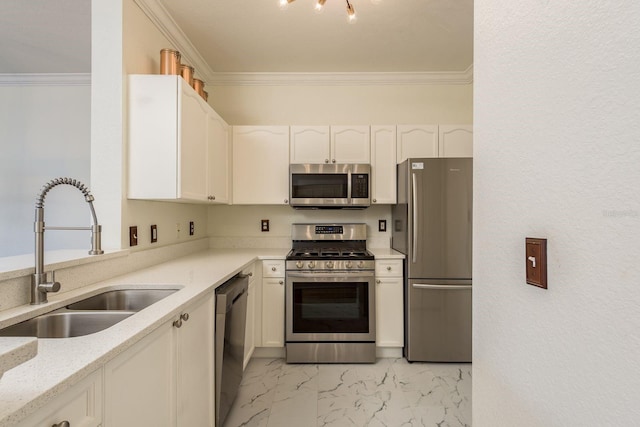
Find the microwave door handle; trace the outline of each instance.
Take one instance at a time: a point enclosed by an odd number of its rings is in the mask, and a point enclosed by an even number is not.
[[[416,174],[412,172],[412,214],[413,218],[412,225],[412,264],[417,262],[418,236],[418,218],[417,195],[417,183]]]
[[[351,170],[348,170],[347,176],[348,178],[347,187],[347,204],[350,205],[351,205],[352,201],[352,197],[351,199],[352,193],[352,187]]]

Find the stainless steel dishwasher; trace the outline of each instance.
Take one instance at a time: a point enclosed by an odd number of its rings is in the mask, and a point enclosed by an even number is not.
[[[247,276],[237,275],[216,289],[216,325],[215,329],[216,349],[215,361],[216,367],[215,377],[216,387],[216,394],[215,413],[217,426],[222,426],[236,396],[243,374],[244,345],[245,337],[248,280]]]

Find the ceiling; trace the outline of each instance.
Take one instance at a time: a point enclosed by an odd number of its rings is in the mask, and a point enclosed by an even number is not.
[[[166,10],[215,73],[248,73],[315,72],[319,73],[352,72],[457,72],[469,69],[473,60],[473,0],[351,0],[359,17],[355,23],[348,24],[345,0],[328,0],[321,15],[313,11],[314,0],[296,0],[284,11],[278,8],[278,0],[157,0]],[[90,0],[1,0],[0,8],[0,73],[90,73]],[[149,0],[135,0],[142,3]]]

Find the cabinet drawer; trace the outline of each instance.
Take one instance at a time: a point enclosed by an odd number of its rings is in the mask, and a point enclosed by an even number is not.
[[[263,277],[284,277],[285,273],[285,264],[284,260],[263,260]]]
[[[403,277],[403,264],[402,260],[389,260],[384,259],[380,260],[375,260],[375,277]]]
[[[74,386],[57,397],[34,414],[20,423],[18,427],[29,427],[50,426],[55,425],[64,421],[68,421],[71,426],[94,427],[101,425],[102,421],[102,371],[98,370]]]

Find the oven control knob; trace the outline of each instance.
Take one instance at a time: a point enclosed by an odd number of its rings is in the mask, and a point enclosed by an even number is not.
[[[364,266],[364,261],[359,261],[358,266],[359,268],[363,268]]]
[[[347,261],[346,266],[346,268],[352,268],[352,266],[353,266],[351,261]]]
[[[326,267],[330,269],[334,268],[334,262],[332,261],[328,261],[326,265]]]
[[[308,263],[308,267],[311,269],[315,268],[316,264],[315,261],[312,261]]]
[[[297,261],[296,263],[296,267],[299,269],[301,269],[303,266],[303,262],[301,261]]]

